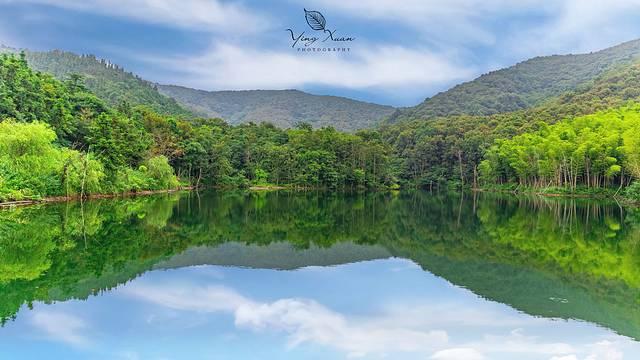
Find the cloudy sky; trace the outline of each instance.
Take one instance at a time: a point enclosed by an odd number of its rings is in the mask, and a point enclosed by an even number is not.
[[[531,0],[451,0],[441,1],[419,0],[276,0],[272,1],[242,0],[0,0],[0,42],[9,46],[41,50],[62,49],[80,53],[91,53],[117,63],[149,80],[211,90],[236,89],[281,89],[296,88],[319,94],[341,95],[369,101],[401,106],[412,105],[457,83],[534,56],[594,51],[640,37],[640,0],[561,0],[553,1]],[[322,32],[311,30],[305,20],[304,9],[321,11],[326,20],[326,28],[341,36],[353,37],[349,53],[299,52],[292,44],[289,28],[297,35],[322,37]],[[327,46],[319,41],[315,46]]]

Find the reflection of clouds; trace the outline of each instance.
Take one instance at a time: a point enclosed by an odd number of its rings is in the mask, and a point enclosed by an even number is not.
[[[352,356],[362,356],[368,353],[384,353],[390,351],[427,351],[436,347],[446,344],[448,339],[446,332],[440,330],[430,331],[423,331],[393,327],[379,327],[366,321],[358,321],[350,320],[314,301],[299,299],[283,299],[272,303],[256,305],[245,305],[238,308],[235,313],[237,326],[257,330],[268,329],[282,331],[289,333],[291,346],[306,342],[312,342],[337,348],[346,351]]]
[[[431,356],[431,359],[436,360],[481,360],[485,359],[484,355],[478,351],[474,349],[468,348],[453,348],[449,349],[438,351]]]
[[[466,328],[473,327],[491,328],[504,327],[519,327],[541,321],[536,318],[530,319],[519,316],[513,316],[506,314],[497,315],[492,309],[484,308],[475,308],[471,307],[466,304],[447,301],[427,304],[417,304],[409,306],[405,304],[398,304],[386,307],[385,311],[386,316],[378,320],[378,326],[387,326],[389,322],[395,323],[402,322],[402,326],[415,327],[444,327],[461,326]]]
[[[284,332],[289,335],[289,345],[293,347],[301,343],[310,342],[333,347],[345,351],[351,356],[361,356],[371,353],[384,353],[398,351],[432,351],[445,345],[448,340],[447,333],[441,330],[423,331],[397,327],[378,327],[375,322],[363,320],[348,319],[341,314],[335,312],[312,300],[300,299],[283,299],[270,303],[261,303],[246,298],[232,290],[224,287],[202,287],[185,285],[171,286],[158,286],[136,283],[125,289],[126,293],[142,300],[173,309],[201,312],[228,312],[234,314],[236,326],[256,331],[272,330]]]
[[[40,310],[33,312],[31,320],[31,324],[40,331],[44,333],[49,339],[65,343],[77,347],[85,347],[91,344],[84,333],[88,327],[84,320],[74,315],[61,312],[46,310]]]
[[[561,355],[570,354],[576,351],[574,347],[566,343],[558,342],[547,342],[541,341],[538,337],[525,335],[523,329],[517,329],[512,331],[507,335],[485,335],[482,341],[472,344],[473,348],[478,349],[484,352],[496,352],[519,353],[532,354],[555,355]]]
[[[577,355],[573,354],[562,356],[554,356],[549,359],[552,360],[623,360],[623,353],[617,348],[620,344],[606,340],[603,340],[586,346],[588,353],[585,357],[578,357]]]
[[[123,289],[126,295],[176,311],[190,311],[202,313],[226,313],[234,315],[235,327],[258,332],[272,331],[287,334],[290,348],[305,343],[312,343],[330,347],[346,352],[349,356],[386,355],[395,352],[416,352],[430,355],[432,360],[479,360],[501,356],[509,359],[517,354],[538,355],[543,358],[557,360],[619,360],[622,354],[612,342],[604,341],[593,344],[572,345],[564,342],[549,341],[536,336],[525,335],[522,329],[512,330],[502,334],[498,332],[486,333],[478,340],[451,342],[448,335],[474,327],[499,330],[540,324],[544,320],[498,314],[494,309],[473,309],[460,304],[442,304],[386,307],[381,314],[370,317],[350,317],[330,309],[314,300],[298,298],[285,298],[270,302],[262,302],[248,298],[225,286],[201,286],[185,283],[158,285],[143,281],[133,283]]]

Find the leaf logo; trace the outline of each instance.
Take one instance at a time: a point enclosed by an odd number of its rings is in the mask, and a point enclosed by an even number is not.
[[[316,11],[308,11],[304,9],[305,14],[305,18],[309,26],[314,30],[325,30],[326,21],[324,17],[320,12]]]

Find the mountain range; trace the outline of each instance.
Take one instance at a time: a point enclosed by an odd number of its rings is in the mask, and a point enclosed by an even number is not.
[[[585,54],[554,55],[533,58],[507,68],[487,73],[471,81],[457,85],[432,97],[413,107],[403,109],[392,116],[388,122],[398,122],[409,119],[424,119],[455,115],[489,115],[517,111],[542,105],[568,92],[583,90],[604,74],[613,70],[620,70],[634,63],[640,55],[640,40],[634,40],[599,51]]]
[[[159,85],[158,90],[163,94],[176,100],[181,104],[198,115],[221,118],[232,124],[267,121],[277,126],[286,128],[295,126],[299,122],[307,122],[316,127],[332,126],[340,130],[351,131],[364,128],[370,128],[375,126],[383,119],[393,114],[395,110],[393,107],[358,101],[342,97],[313,95],[297,90],[259,90],[237,91],[206,91],[171,85]]]
[[[636,61],[640,55],[640,40],[635,40],[599,51],[586,54],[556,55],[532,58],[510,67],[488,73],[438,94],[413,107],[396,109],[392,107],[354,100],[342,97],[313,95],[297,90],[207,91],[172,85],[161,85],[146,80],[105,59],[56,50],[45,52],[25,51],[26,58],[31,67],[63,79],[74,73],[83,75],[88,88],[113,106],[125,101],[133,105],[144,104],[161,113],[185,117],[219,117],[232,124],[267,121],[281,127],[292,127],[301,122],[307,122],[315,127],[332,126],[340,130],[350,131],[375,127],[384,120],[387,124],[415,120],[426,120],[460,115],[487,116],[504,113],[509,114],[528,109],[527,114],[539,115],[541,107],[547,115],[576,115],[640,98],[640,90],[631,79],[637,79],[640,68]],[[19,51],[4,46],[1,51]]]

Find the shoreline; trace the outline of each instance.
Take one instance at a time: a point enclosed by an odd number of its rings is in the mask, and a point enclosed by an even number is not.
[[[469,188],[471,192],[495,193],[508,194],[514,196],[532,195],[534,196],[554,198],[573,198],[603,200],[609,199],[628,206],[640,207],[640,203],[621,196],[608,196],[600,194],[582,194],[560,193],[548,193],[532,191],[530,192],[520,192],[509,190],[478,188]],[[173,193],[181,191],[188,191],[197,190],[195,186],[190,186],[172,189],[156,190],[145,190],[141,191],[109,194],[93,194],[85,197],[86,200],[123,198],[152,195],[166,193]],[[0,202],[0,209],[22,206],[27,206],[40,204],[55,203],[81,200],[81,196],[77,195],[71,196],[51,196],[36,200],[25,200]],[[268,191],[291,190],[301,190],[303,189],[284,186],[251,186],[245,191]]]
[[[610,196],[599,194],[583,194],[561,193],[548,193],[536,191],[527,192],[507,190],[492,189],[476,188],[472,188],[471,191],[474,192],[497,193],[501,193],[513,195],[513,196],[530,195],[542,197],[557,198],[589,199],[598,200],[613,200],[619,203],[627,206],[640,207],[640,202],[632,200],[623,196],[616,195]]]
[[[94,194],[86,196],[85,199],[90,200],[100,199],[123,198],[152,195],[166,193],[173,193],[181,191],[190,191],[196,188],[192,186],[187,187],[182,187],[174,189],[154,190],[146,190],[134,192],[134,191],[122,193],[106,194]],[[56,196],[46,197],[36,200],[25,200],[0,202],[0,209],[21,206],[25,206],[41,204],[65,202],[81,200],[81,195],[74,195],[72,196]]]

